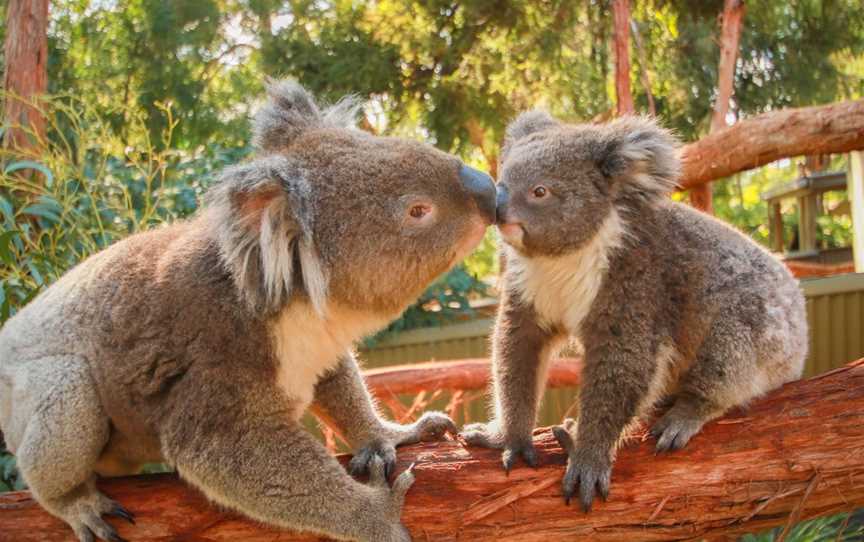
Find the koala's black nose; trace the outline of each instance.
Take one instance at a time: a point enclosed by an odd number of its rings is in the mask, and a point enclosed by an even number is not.
[[[509,199],[509,193],[506,185],[499,183],[496,190],[496,222],[500,224],[506,222],[506,216],[507,206]]]
[[[487,174],[463,164],[460,168],[459,175],[461,181],[476,202],[480,211],[486,220],[491,224],[495,222],[496,212],[496,190],[492,178]]]

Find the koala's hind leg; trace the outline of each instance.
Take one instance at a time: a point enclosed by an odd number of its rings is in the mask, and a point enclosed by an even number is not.
[[[20,440],[14,446],[20,471],[38,502],[47,510],[67,522],[82,542],[94,541],[95,537],[111,541],[122,540],[111,526],[102,519],[101,515],[114,515],[131,521],[131,514],[95,489],[93,468],[109,436],[109,421],[101,406],[85,361],[74,357],[59,357],[34,360],[21,367],[26,373],[23,378],[17,378],[13,395],[15,399],[11,420],[13,424],[17,421],[23,429]]]
[[[652,426],[651,434],[657,438],[656,451],[661,452],[680,449],[709,421],[719,416],[732,407],[743,404],[764,392],[766,387],[757,360],[757,353],[752,340],[753,332],[749,326],[733,318],[726,311],[717,318],[717,322],[700,347],[689,371],[684,376],[671,408]]]

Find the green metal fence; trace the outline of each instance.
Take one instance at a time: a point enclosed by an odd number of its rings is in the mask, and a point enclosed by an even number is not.
[[[810,347],[805,369],[805,377],[823,372],[864,356],[864,274],[847,274],[831,277],[805,280],[801,283],[807,302],[807,310],[810,329]],[[375,347],[361,351],[360,355],[365,367],[377,367],[423,361],[489,357],[489,333],[494,322],[490,317],[477,320],[435,328],[408,331],[380,342]],[[557,423],[566,412],[571,411],[578,389],[561,389],[547,392],[538,423],[545,425]],[[477,401],[468,409],[468,417],[474,420],[483,419],[486,409],[484,401]]]

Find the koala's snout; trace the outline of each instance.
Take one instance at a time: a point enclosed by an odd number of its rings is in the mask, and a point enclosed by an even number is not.
[[[496,189],[496,223],[499,224],[506,223],[507,219],[507,208],[509,201],[509,193],[506,185],[499,183]]]
[[[496,190],[492,178],[487,174],[463,164],[460,168],[459,175],[460,179],[464,186],[474,199],[481,213],[489,224],[494,224],[496,217]]]

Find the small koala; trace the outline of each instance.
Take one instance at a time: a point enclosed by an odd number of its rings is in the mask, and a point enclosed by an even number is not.
[[[781,262],[740,233],[720,221],[669,198],[680,173],[674,137],[647,118],[625,117],[604,125],[567,125],[537,111],[523,114],[509,126],[502,155],[497,212],[504,266],[502,296],[493,339],[494,414],[491,423],[466,426],[461,435],[469,443],[503,450],[503,466],[509,471],[519,455],[531,466],[537,463],[531,435],[550,360],[567,340],[574,340],[585,353],[578,425],[569,420],[553,431],[569,458],[562,489],[567,503],[578,488],[582,508],[589,511],[596,491],[606,499],[616,449],[632,421],[662,401],[672,406],[652,427],[658,452],[682,448],[709,420],[801,375],[807,348],[807,329],[804,299],[796,281]]]
[[[196,217],[125,239],[79,264],[8,321],[0,332],[0,425],[25,481],[43,507],[69,524],[81,541],[122,540],[102,516],[132,519],[131,513],[96,489],[94,476],[133,473],[145,462],[166,461],[211,500],[266,523],[324,534],[341,540],[406,541],[411,537],[399,520],[404,497],[414,478],[410,470],[397,477],[391,490],[386,479],[395,466],[395,446],[455,433],[452,421],[441,413],[428,413],[412,424],[401,425],[380,419],[351,351],[354,342],[397,317],[433,279],[464,257],[482,238],[495,216],[495,187],[490,177],[427,145],[405,139],[378,137],[349,127],[358,108],[350,99],[322,109],[297,83],[271,83],[270,97],[254,121],[255,158],[224,171]],[[370,485],[356,482],[298,420],[308,407],[328,420],[356,450],[350,470],[370,473]]]

